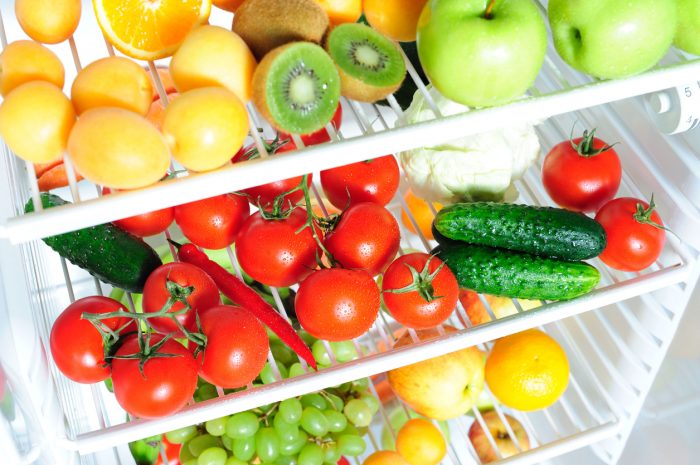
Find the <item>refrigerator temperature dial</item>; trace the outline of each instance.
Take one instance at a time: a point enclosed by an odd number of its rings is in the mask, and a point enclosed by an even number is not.
[[[678,134],[694,128],[700,124],[700,82],[695,82],[650,94],[644,98],[647,111],[661,132],[668,134]]]

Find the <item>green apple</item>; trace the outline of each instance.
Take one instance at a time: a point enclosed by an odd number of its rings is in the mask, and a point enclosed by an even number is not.
[[[560,56],[570,65],[576,69],[599,78],[620,78],[640,73],[652,67],[665,55],[672,43],[675,34],[677,21],[676,0],[550,0],[548,8],[549,20],[553,35],[554,44]]]
[[[419,20],[417,32],[418,55],[423,69],[435,87],[448,98],[464,105],[475,107],[486,107],[510,102],[525,93],[537,77],[545,56],[547,40],[546,26],[538,9],[531,0],[432,0],[427,3]]]
[[[692,54],[700,55],[700,1],[696,0],[676,0],[678,8],[678,25],[675,37],[674,44],[680,49]]]

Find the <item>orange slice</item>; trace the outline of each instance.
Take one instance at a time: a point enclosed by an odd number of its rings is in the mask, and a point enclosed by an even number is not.
[[[147,60],[154,60],[172,55],[193,28],[207,21],[211,7],[211,0],[93,0],[93,5],[98,22],[105,36],[114,47],[132,58]]]

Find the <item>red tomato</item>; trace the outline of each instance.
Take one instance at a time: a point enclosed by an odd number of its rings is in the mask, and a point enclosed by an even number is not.
[[[172,295],[168,288],[168,282],[174,283],[184,288],[193,287],[191,294],[186,299],[191,308],[185,313],[175,317],[188,331],[196,331],[195,313],[219,304],[220,300],[218,288],[212,279],[204,271],[193,265],[179,262],[165,264],[153,271],[148,277],[144,286],[142,304],[144,313],[154,313],[160,311]],[[184,337],[175,322],[170,317],[157,317],[148,320],[153,329],[163,334],[175,333],[175,337]],[[183,303],[176,301],[167,312],[171,313],[184,309]],[[173,288],[172,292],[177,295],[178,291]]]
[[[180,444],[173,444],[168,441],[164,434],[162,437],[162,443],[168,463],[168,465],[180,465],[179,455],[182,445]],[[154,465],[164,465],[163,459],[161,454],[159,453],[158,457]]]
[[[314,337],[330,341],[341,341],[353,339],[362,335],[370,329],[378,314],[380,303],[380,294],[378,286],[366,271],[334,268],[316,271],[300,284],[295,300],[295,310],[301,326]]]
[[[175,207],[175,220],[185,236],[194,244],[206,249],[222,249],[232,244],[241,226],[250,213],[249,204],[243,196],[232,194],[225,194],[181,205]]]
[[[382,157],[338,167],[323,171],[320,174],[323,190],[331,204],[340,209],[344,209],[348,206],[363,202],[371,202],[383,206],[389,203],[396,193],[399,185],[400,177],[398,164],[393,156],[389,155]]]
[[[605,203],[614,197],[620,185],[622,171],[620,161],[616,152],[603,141],[593,137],[595,130],[589,132],[584,130],[584,137],[562,142],[553,147],[545,158],[542,171],[543,184],[552,200],[561,207],[574,211],[587,212],[595,212]]]
[[[259,205],[266,209],[270,209],[276,197],[285,193],[300,185],[302,181],[303,176],[297,176],[246,189],[241,191],[249,195],[248,200],[252,205],[257,207]],[[280,138],[278,146],[273,145],[274,141],[265,141],[270,146],[266,149],[273,155],[297,149],[295,143],[289,138]],[[234,163],[246,161],[258,158],[260,155],[254,143],[243,148],[233,157],[232,162]],[[293,204],[297,204],[303,197],[303,192],[299,190],[284,197],[284,205]],[[307,186],[311,185],[312,177],[309,173]]]
[[[307,211],[301,208],[295,208],[287,218],[265,220],[259,212],[251,215],[241,228],[236,245],[236,255],[243,270],[255,280],[271,286],[286,287],[299,282],[311,273],[317,267],[316,256],[321,257],[322,253],[309,227],[300,230],[307,219]],[[323,237],[320,229],[316,227],[317,237]]]
[[[163,209],[157,210],[139,215],[129,217],[119,220],[115,220],[113,223],[120,228],[138,237],[144,237],[156,235],[165,231],[172,224],[174,217],[174,207],[169,207]],[[111,190],[107,187],[102,188],[103,195],[111,194]]]
[[[359,203],[348,208],[342,215],[334,230],[327,235],[324,244],[333,257],[345,268],[365,270],[373,276],[385,270],[395,257],[398,251],[400,243],[400,233],[398,223],[388,210],[381,206],[371,203]]]
[[[633,198],[617,198],[604,205],[594,217],[604,227],[607,237],[607,244],[599,258],[610,267],[624,271],[639,271],[645,269],[656,261],[662,252],[665,241],[665,233],[662,220],[654,208],[652,196],[651,206],[644,201]]]
[[[127,310],[121,303],[111,298],[99,296],[93,296],[77,300],[68,306],[59,316],[54,323],[50,335],[50,345],[52,356],[58,368],[65,376],[74,381],[82,383],[96,383],[102,381],[110,376],[110,369],[104,358],[105,350],[103,339],[100,333],[89,320],[82,318],[83,312],[101,314]],[[102,324],[114,331],[130,322],[128,318],[119,317],[100,320]]]
[[[301,139],[306,146],[315,145],[328,142],[332,139],[325,128],[310,134],[305,135],[301,135]],[[330,122],[337,132],[340,129],[342,120],[342,106],[339,102],[337,108]],[[278,135],[280,139],[291,139],[291,135],[284,132],[279,132]]]
[[[452,313],[457,303],[459,294],[459,288],[456,278],[447,266],[438,258],[425,253],[412,253],[397,258],[389,267],[383,275],[382,286],[383,299],[387,308],[395,319],[405,326],[416,329],[429,329],[445,321]],[[406,290],[399,293],[389,291]]]
[[[112,379],[115,396],[121,407],[130,414],[137,417],[149,419],[163,417],[177,412],[191,399],[197,386],[197,364],[189,350],[173,339],[168,339],[156,352],[163,354],[174,354],[174,357],[152,357],[143,364],[143,374],[139,369],[140,360],[136,359],[125,359],[115,358],[112,362]],[[139,353],[138,337],[129,337],[116,352],[117,357]],[[150,339],[150,348],[162,340],[165,336],[153,334]]]
[[[197,360],[201,376],[210,383],[223,388],[236,388],[244,386],[253,381],[258,375],[266,363],[269,346],[269,342],[265,328],[252,313],[240,307],[221,305],[209,309],[203,312],[200,317],[203,332],[207,338],[206,349],[198,355]]]

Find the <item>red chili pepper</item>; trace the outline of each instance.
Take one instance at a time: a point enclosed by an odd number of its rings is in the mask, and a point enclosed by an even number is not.
[[[337,465],[350,465],[350,463],[344,456],[340,458],[340,459],[337,463]]]
[[[212,278],[219,288],[221,292],[234,302],[248,310],[267,326],[286,344],[312,367],[317,370],[316,362],[311,351],[294,329],[285,319],[252,289],[242,281],[215,262],[209,259],[207,255],[199,250],[192,244],[181,245],[173,243],[178,249],[178,257],[183,262],[192,264],[200,268]]]

